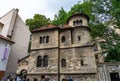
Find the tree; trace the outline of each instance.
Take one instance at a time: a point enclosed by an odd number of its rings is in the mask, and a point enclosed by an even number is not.
[[[50,19],[45,17],[44,15],[39,14],[35,14],[32,20],[32,17],[31,19],[27,19],[26,21],[26,25],[28,25],[30,30],[38,29],[39,28],[45,25],[48,25],[50,23]]]
[[[58,14],[55,14],[54,18],[55,17],[53,21],[52,20],[52,24],[57,25],[62,25],[66,23],[68,16],[67,12],[62,8],[58,11]]]
[[[119,3],[118,0],[94,0],[93,3],[93,12],[95,15],[95,22],[97,27],[95,28],[102,27],[103,29],[102,34],[98,34],[102,32],[101,31],[97,32],[99,33],[97,34],[94,29],[93,32],[96,33],[94,37],[99,37],[99,38],[104,40],[105,41],[101,43],[101,47],[107,51],[104,52],[108,54],[107,55],[105,58],[105,61],[120,61],[120,50],[119,52],[120,46],[120,36],[115,30],[116,26],[117,27],[119,28],[120,26],[119,22],[120,18],[119,12],[120,6],[119,7],[118,4],[120,5],[120,1]],[[95,27],[94,23],[92,27]],[[114,28],[110,28],[111,25]]]

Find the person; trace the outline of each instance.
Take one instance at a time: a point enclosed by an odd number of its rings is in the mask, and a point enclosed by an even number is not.
[[[57,81],[57,78],[55,76],[52,81]]]
[[[67,81],[67,79],[63,78],[62,81]]]
[[[68,81],[73,81],[72,77],[70,77],[69,76]]]
[[[45,76],[45,81],[51,81],[49,76]]]
[[[23,77],[20,81],[29,81],[25,78],[27,77]]]
[[[45,81],[45,75],[41,75],[41,81]]]

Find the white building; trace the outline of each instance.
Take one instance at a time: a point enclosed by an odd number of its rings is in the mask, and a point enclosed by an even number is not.
[[[9,39],[8,38],[1,35],[0,34],[0,81],[1,81],[1,79],[4,75],[6,70],[6,67],[7,65],[10,52],[11,46],[14,42]],[[3,26],[2,22],[1,24],[0,22],[0,32]]]
[[[17,66],[18,59],[20,59],[26,56],[27,54],[28,56],[28,50],[30,35],[31,34],[28,28],[25,24],[21,18],[18,13],[19,10],[17,9],[13,9],[6,14],[0,18],[0,22],[4,24],[4,26],[0,29],[2,29],[0,33],[0,35],[1,35],[8,38],[16,43],[13,45],[12,45],[9,57],[8,62],[6,69],[6,74],[9,75],[15,75]]]

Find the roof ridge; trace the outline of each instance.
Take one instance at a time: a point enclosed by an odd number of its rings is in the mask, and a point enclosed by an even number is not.
[[[1,19],[8,14],[14,10],[15,10],[19,11],[19,9],[15,8],[17,9],[14,8],[12,9],[5,14],[1,17],[0,18]]]

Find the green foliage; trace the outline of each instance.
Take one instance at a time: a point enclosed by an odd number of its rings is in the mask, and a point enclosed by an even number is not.
[[[112,47],[107,50],[109,54],[107,56],[105,60],[105,61],[110,62],[108,61],[113,62],[120,61],[120,50],[119,50],[120,48],[120,44],[118,42],[115,46],[114,44],[114,47]]]
[[[62,25],[66,23],[68,16],[67,12],[62,8],[61,8],[58,13],[58,14],[53,17],[55,17],[53,21],[52,20],[52,24],[57,25]]]
[[[39,28],[45,25],[48,25],[50,23],[50,19],[45,17],[44,15],[39,14],[35,14],[33,18],[34,19],[27,19],[26,21],[26,25],[28,25],[30,30],[38,29]]]
[[[111,8],[111,12],[113,23],[116,24],[117,27],[120,28],[120,0],[111,0],[112,7]]]
[[[98,24],[97,22],[97,27],[95,26],[94,24],[92,27],[93,29],[92,28],[93,37],[100,37],[100,38],[105,40],[103,41],[105,42],[101,43],[101,47],[106,50],[107,55],[105,59],[105,61],[120,61],[120,50],[119,52],[120,46],[120,37],[114,30],[114,29],[109,28],[110,25],[118,27],[120,27],[119,21],[120,19],[120,13],[119,15],[120,9],[120,2],[119,2],[116,0],[95,0],[93,6],[93,13],[94,13],[96,17],[95,20],[95,24],[97,20]],[[97,32],[100,33],[102,34],[97,34]],[[93,26],[94,27],[96,27],[94,30]],[[96,28],[97,28],[98,28],[97,30]],[[100,28],[101,27],[103,28]]]

